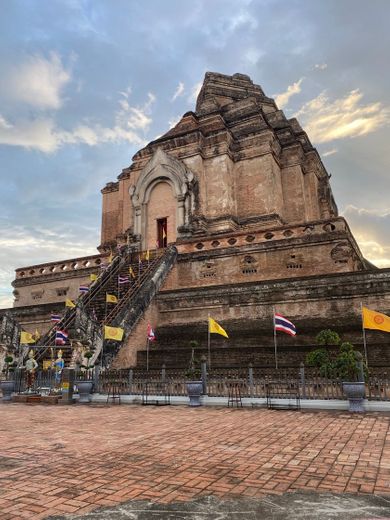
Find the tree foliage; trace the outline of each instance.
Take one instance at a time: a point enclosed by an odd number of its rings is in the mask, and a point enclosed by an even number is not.
[[[325,329],[321,331],[320,331],[316,337],[316,343],[319,345],[327,346],[332,345],[340,345],[341,341],[341,339],[338,333],[330,329]]]

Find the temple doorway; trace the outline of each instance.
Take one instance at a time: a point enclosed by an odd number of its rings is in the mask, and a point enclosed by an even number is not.
[[[167,218],[159,218],[161,219],[157,219],[157,243],[159,248],[163,248],[167,247]]]

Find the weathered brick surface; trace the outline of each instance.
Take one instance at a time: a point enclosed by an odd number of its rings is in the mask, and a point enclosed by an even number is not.
[[[390,449],[389,416],[381,414],[353,415],[342,413],[215,409],[192,409],[184,407],[145,408],[134,406],[48,408],[13,404],[0,406],[1,421],[0,438],[0,520],[22,518],[41,519],[50,515],[66,513],[84,513],[104,505],[115,505],[133,499],[147,499],[163,503],[188,500],[203,495],[213,495],[224,498],[237,497],[258,497],[295,490],[331,491],[390,495]]]

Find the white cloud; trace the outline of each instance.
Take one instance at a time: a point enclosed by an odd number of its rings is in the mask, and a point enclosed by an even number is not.
[[[227,31],[232,33],[241,28],[245,26],[250,30],[254,30],[258,28],[258,23],[257,19],[253,16],[246,10],[242,10],[230,17],[226,21],[226,27]]]
[[[24,63],[13,66],[7,74],[3,84],[3,94],[8,98],[20,102],[25,103],[33,107],[41,109],[58,109],[63,105],[62,92],[67,83],[71,80],[71,73],[64,66],[59,55],[54,52],[50,52],[49,59],[37,54],[28,57]]]
[[[201,80],[200,82],[196,83],[191,89],[191,91],[189,97],[186,99],[192,104],[194,104],[196,101],[202,87],[203,83]]]
[[[131,107],[126,99],[119,99],[120,108],[115,114],[113,127],[105,127],[98,124],[91,126],[87,124],[80,124],[70,131],[56,127],[55,121],[49,117],[30,120],[19,120],[12,123],[0,115],[0,144],[15,146],[36,150],[46,153],[52,153],[66,144],[73,144],[82,143],[91,146],[95,146],[101,143],[124,141],[141,146],[145,144],[143,137],[139,135],[138,131],[146,132],[152,122],[150,115],[152,106],[156,99],[152,93],[148,93],[148,98],[144,105],[137,107]]]
[[[14,299],[10,292],[10,290],[6,291],[4,291],[4,295],[0,293],[0,308],[9,308],[13,306],[13,303]]]
[[[173,128],[181,119],[182,116],[180,115],[175,117],[174,117],[168,121],[169,129]]]
[[[180,82],[179,83],[173,96],[171,100],[172,102],[176,100],[179,97],[183,95],[185,89],[184,87],[184,83]]]
[[[321,154],[322,157],[325,157],[333,155],[337,153],[339,151],[335,148],[333,148],[331,149],[326,151],[322,153]]]
[[[246,62],[251,65],[256,65],[261,58],[265,55],[265,51],[258,49],[260,48],[255,48],[251,47],[253,48],[248,48],[244,53],[243,57]]]
[[[378,210],[370,210],[363,208],[358,208],[352,205],[348,205],[343,212],[343,214],[350,226],[364,256],[375,265],[379,267],[390,267],[390,235],[388,231],[390,227],[390,209]]]
[[[301,92],[301,85],[304,78],[300,78],[299,80],[291,85],[289,85],[286,91],[282,93],[274,95],[275,101],[277,105],[280,109],[286,106],[292,96]]]
[[[45,153],[49,153],[53,152],[58,148],[60,140],[55,128],[55,124],[53,120],[49,118],[41,118],[33,120],[21,120],[11,123],[0,116],[0,144],[12,146],[18,146],[29,149],[35,149]]]
[[[315,64],[314,67],[315,70],[324,70],[329,66],[325,63],[321,63],[323,64]]]
[[[390,111],[388,107],[383,107],[381,103],[376,102],[364,105],[361,102],[363,95],[358,89],[352,91],[344,97],[331,102],[323,91],[319,96],[304,104],[300,110],[295,114],[295,117],[301,118],[301,122],[312,141],[318,143],[322,143],[344,138],[351,138],[365,135],[378,129],[386,124],[390,121]]]
[[[85,228],[82,240],[76,236],[76,231],[56,229],[29,228],[21,225],[3,225],[0,240],[0,308],[6,308],[12,306],[13,300],[11,283],[14,278],[14,272],[15,268],[47,262],[93,255],[97,253],[94,241],[97,237]],[[80,227],[76,230],[80,233]]]

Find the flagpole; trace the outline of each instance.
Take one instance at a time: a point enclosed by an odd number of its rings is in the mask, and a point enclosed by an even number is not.
[[[367,352],[366,335],[364,326],[363,309],[363,305],[361,301],[361,311],[362,327],[363,339],[365,358],[366,364],[367,370],[368,368],[368,357]]]
[[[101,358],[100,367],[102,370],[103,366],[103,362],[104,348],[105,339],[104,336],[104,324],[103,326],[103,339],[102,343]]]
[[[147,373],[149,370],[149,338],[147,338]]]
[[[275,366],[276,370],[278,370],[278,366],[277,351],[277,340],[275,324],[275,308],[274,306],[272,307],[273,311],[273,322],[274,340],[274,348]]]
[[[208,357],[209,371],[211,368],[211,356],[210,339],[210,315],[208,312]]]

